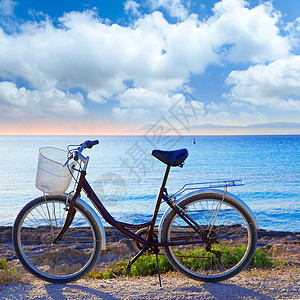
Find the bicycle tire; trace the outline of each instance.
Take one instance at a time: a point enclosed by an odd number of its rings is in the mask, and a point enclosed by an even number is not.
[[[76,213],[73,221],[69,228],[63,236],[61,240],[54,244],[52,242],[57,235],[64,223],[67,214],[66,207],[67,198],[63,196],[51,196],[37,198],[28,203],[20,212],[15,221],[13,229],[13,243],[17,256],[25,269],[40,279],[53,283],[68,283],[79,279],[86,275],[97,261],[100,254],[100,248],[101,234],[97,224],[90,212],[77,202],[75,204]]]
[[[205,193],[192,196],[182,201],[178,204],[187,214],[194,221],[198,224],[197,229],[206,237],[206,242],[194,244],[175,246],[169,246],[165,247],[165,252],[169,261],[175,269],[192,279],[207,282],[216,282],[228,279],[239,273],[242,269],[248,265],[254,255],[257,243],[257,233],[254,220],[244,207],[239,203],[233,199],[219,194],[211,193]],[[164,222],[162,230],[162,242],[186,241],[190,242],[200,240],[200,236],[195,230],[190,227],[172,210],[167,216]],[[214,218],[215,220],[214,224],[211,223]]]

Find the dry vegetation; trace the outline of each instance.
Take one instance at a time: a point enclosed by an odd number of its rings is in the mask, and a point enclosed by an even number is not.
[[[16,269],[10,266],[9,265],[6,259],[0,259],[0,285],[2,285],[15,282],[19,282],[22,280],[23,276],[22,274],[17,271],[16,270]]]

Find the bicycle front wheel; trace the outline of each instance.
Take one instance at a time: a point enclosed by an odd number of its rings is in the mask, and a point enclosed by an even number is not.
[[[162,243],[172,242],[177,245],[165,247],[165,252],[170,262],[176,270],[195,280],[210,282],[216,282],[230,278],[240,272],[251,260],[255,252],[257,241],[257,234],[254,222],[251,216],[242,205],[230,197],[212,193],[205,193],[192,196],[180,202],[179,206],[184,210],[187,217],[197,230],[197,232],[191,227],[178,215],[172,210],[166,218],[162,230]]]
[[[66,283],[74,281],[84,276],[92,267],[98,259],[100,254],[100,247],[101,235],[97,223],[89,212],[83,206],[78,203],[75,204],[76,213],[73,222],[60,241],[53,243],[53,241],[64,224],[67,214],[66,197],[60,196],[48,196],[36,198],[26,205],[20,212],[16,219],[13,230],[13,242],[16,253],[19,259],[25,268],[34,275],[46,281],[54,283]]]

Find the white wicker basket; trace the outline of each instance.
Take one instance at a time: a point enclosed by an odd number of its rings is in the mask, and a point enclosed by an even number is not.
[[[64,166],[67,159],[67,151],[61,149],[50,147],[42,147],[39,151],[38,163],[36,177],[36,187],[43,192],[49,194],[63,194],[68,188],[70,184],[72,177],[70,171],[74,173],[73,166],[77,163],[73,161],[66,166]]]

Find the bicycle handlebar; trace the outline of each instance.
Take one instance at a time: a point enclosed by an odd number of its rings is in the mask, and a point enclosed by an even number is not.
[[[89,141],[91,140],[86,140],[86,141],[80,144],[78,148],[74,151],[71,152],[71,155],[68,156],[66,161],[65,166],[68,164],[69,160],[73,158],[77,162],[80,156],[83,160],[87,159],[82,155],[82,151],[87,148],[90,149],[94,146],[100,143],[99,142],[98,140]]]
[[[74,152],[75,156],[74,157],[73,156],[74,160],[78,160],[78,156],[77,156],[78,154],[82,156],[82,154],[81,154],[83,150],[87,148],[90,149],[95,145],[99,144],[99,141],[97,140],[92,141],[88,140],[87,140],[81,144],[79,145],[81,146],[77,149],[78,150]]]
[[[82,152],[82,150],[87,148],[90,149],[95,145],[99,144],[99,141],[97,140],[92,141],[88,140],[83,143],[79,145],[81,146],[78,151],[81,152]]]

